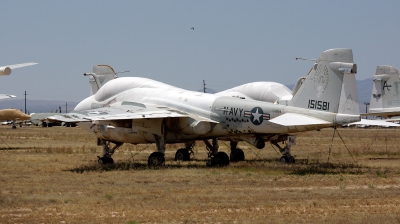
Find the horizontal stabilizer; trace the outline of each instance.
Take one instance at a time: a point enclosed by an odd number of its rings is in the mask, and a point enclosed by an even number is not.
[[[400,125],[394,123],[388,122],[385,120],[373,120],[365,119],[361,119],[361,121],[353,123],[348,124],[351,125],[365,125],[380,126],[397,127],[399,127]]]
[[[285,113],[285,114],[279,116],[268,121],[270,122],[284,126],[298,126],[309,125],[313,125],[330,124],[330,122],[326,121],[316,118],[300,114],[289,113]]]

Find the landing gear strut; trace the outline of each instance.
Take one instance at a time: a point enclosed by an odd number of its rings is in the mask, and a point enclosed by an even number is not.
[[[271,141],[272,144],[278,147],[280,151],[282,154],[282,156],[279,161],[282,163],[295,163],[295,159],[291,154],[291,146],[294,145],[295,145],[296,136],[288,136],[288,138],[286,142],[285,140],[285,145],[283,148],[275,141]]]
[[[229,159],[228,155],[224,152],[218,152],[219,144],[218,146],[218,141],[215,137],[213,140],[212,138],[212,144],[210,144],[207,140],[203,140],[206,145],[207,150],[209,151],[208,155],[209,159],[207,162],[207,166],[211,167],[218,166],[225,166],[229,165]]]
[[[162,127],[164,127],[163,130],[162,135],[158,135],[154,134],[155,141],[157,148],[158,151],[151,154],[148,159],[148,166],[151,167],[156,167],[165,165],[165,148],[166,144],[165,137],[165,126]]]
[[[195,142],[189,142],[185,143],[185,148],[178,149],[175,155],[175,161],[190,161],[191,157],[192,156],[194,155],[193,148],[193,147],[195,144]]]
[[[103,147],[103,154],[100,158],[100,156],[98,156],[98,163],[101,164],[113,164],[114,162],[114,161],[111,157],[114,152],[121,146],[123,145],[123,143],[117,142],[112,142],[101,139],[98,139],[98,145],[102,145]],[[111,143],[115,144],[114,145],[111,149]]]

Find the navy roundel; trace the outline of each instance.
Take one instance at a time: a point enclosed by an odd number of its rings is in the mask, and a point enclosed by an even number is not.
[[[251,118],[250,116],[251,122],[255,125],[260,125],[263,121],[263,112],[262,108],[258,107],[256,107],[251,110]]]

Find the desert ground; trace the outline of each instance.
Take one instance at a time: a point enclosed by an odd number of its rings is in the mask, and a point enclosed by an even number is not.
[[[140,145],[125,144],[113,156],[115,164],[105,166],[97,164],[97,155],[101,155],[101,147],[96,145],[96,137],[80,128],[60,127],[45,128],[32,126],[13,129],[9,126],[0,126],[0,223],[400,223],[400,128],[339,128],[336,133],[331,129],[301,133],[297,137],[297,145],[293,146],[292,153],[296,159],[296,164],[281,164],[279,151],[268,143],[262,151],[246,143],[239,144],[245,153],[246,161],[231,164],[226,167],[210,168],[206,166],[207,152],[203,143],[199,142],[195,145],[193,161],[187,162],[173,162],[175,151],[184,145],[169,145],[166,154],[166,163],[164,167],[154,168],[147,167],[147,156],[157,148],[154,144]],[[229,143],[220,141],[220,150],[229,153]]]

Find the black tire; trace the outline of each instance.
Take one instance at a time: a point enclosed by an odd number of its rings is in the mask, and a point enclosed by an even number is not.
[[[161,166],[165,164],[165,159],[164,154],[163,154],[159,152],[154,152],[151,154],[150,155],[148,159],[148,166],[151,167],[156,167]]]
[[[244,161],[245,159],[244,152],[240,148],[236,148],[236,149],[231,151],[230,156],[230,161],[233,162]]]
[[[114,160],[110,157],[99,157],[98,162],[100,164],[104,165],[109,164],[113,164],[114,162]]]
[[[190,161],[190,155],[189,150],[185,148],[180,148],[182,149],[178,149],[175,155],[175,161]]]
[[[218,164],[221,166],[228,166],[230,162],[228,155],[224,152],[218,152],[219,162]]]
[[[206,165],[210,167],[221,166],[228,166],[230,161],[228,155],[224,152],[218,152],[218,154],[213,156],[209,161],[208,160]]]
[[[285,163],[283,164],[289,163],[289,158],[286,156],[282,156],[279,161],[281,162],[279,163]]]

